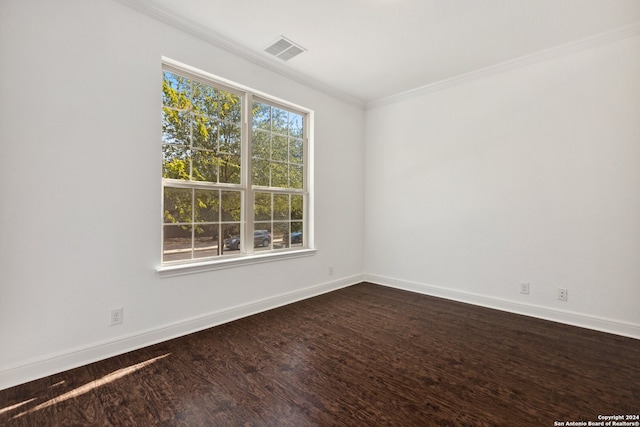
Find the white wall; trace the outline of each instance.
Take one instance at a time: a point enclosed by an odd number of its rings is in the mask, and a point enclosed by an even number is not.
[[[0,144],[0,384],[2,388],[274,306],[360,281],[363,268],[364,111],[266,70],[186,34],[162,24],[110,0],[41,0],[2,2],[0,17]],[[315,110],[316,254],[310,257],[161,279],[154,269],[160,264],[160,151],[161,59],[162,55]],[[109,309],[124,306],[124,325],[108,327]],[[329,275],[328,265],[334,265],[334,276]]]
[[[640,337],[640,190],[640,38],[631,38],[372,109],[366,112],[271,72],[109,0],[30,0],[1,3],[0,27],[0,389],[35,378],[361,280],[363,272],[379,283]],[[163,55],[315,110],[316,256],[162,279],[155,270],[160,261],[160,59]],[[108,327],[108,311],[124,306],[124,325]],[[569,288],[569,302],[556,301],[557,287]],[[520,281],[531,282],[531,295],[518,294]],[[335,276],[328,276],[328,266],[334,265]]]
[[[635,36],[430,93],[424,91],[415,96],[368,109],[366,119],[365,273],[375,282],[613,332],[640,338],[640,105],[640,37]],[[569,289],[568,302],[557,301],[558,287]],[[530,282],[530,295],[519,294],[519,282]]]

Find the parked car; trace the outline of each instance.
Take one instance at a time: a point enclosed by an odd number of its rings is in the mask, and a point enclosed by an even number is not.
[[[302,241],[302,232],[293,232],[292,231],[290,240],[292,244],[300,243],[301,245]]]
[[[271,242],[271,234],[266,230],[254,230],[254,247],[262,246],[265,247],[269,246]]]
[[[302,232],[296,231],[295,231],[290,234],[290,238],[286,233],[283,237],[285,244],[289,244],[289,240],[292,244],[301,244],[302,242]]]
[[[254,230],[254,247],[262,246],[265,247],[269,246],[271,242],[271,235],[268,230]],[[235,250],[239,249],[240,243],[240,236],[232,236],[225,241],[225,247],[231,250]]]

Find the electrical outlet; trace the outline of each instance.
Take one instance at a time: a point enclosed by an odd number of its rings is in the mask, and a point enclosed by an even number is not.
[[[558,291],[558,300],[563,301],[567,301],[568,299],[568,290],[563,288],[559,288]]]
[[[116,309],[112,309],[110,312],[110,324],[111,326],[118,325],[123,323],[123,308],[120,308]]]
[[[523,294],[529,294],[529,285],[531,285],[527,282],[521,282],[520,285],[520,293]]]

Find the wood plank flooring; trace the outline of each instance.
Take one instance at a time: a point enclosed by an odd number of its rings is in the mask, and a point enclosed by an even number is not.
[[[554,426],[555,421],[597,421],[598,415],[640,414],[640,341],[364,283],[243,319],[6,390],[0,391],[0,425],[15,426],[380,426]]]

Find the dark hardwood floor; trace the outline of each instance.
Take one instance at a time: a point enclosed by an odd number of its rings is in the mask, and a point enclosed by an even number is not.
[[[555,421],[598,421],[598,415],[640,415],[640,341],[364,283],[36,381],[0,392],[0,425],[31,426],[86,425],[109,426],[379,426],[553,426]]]

